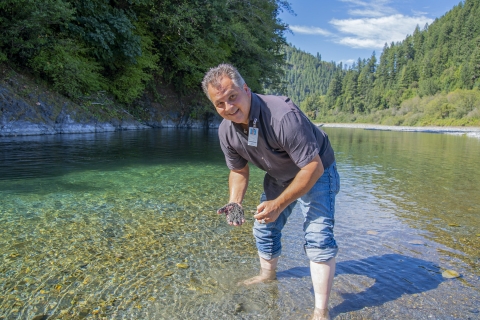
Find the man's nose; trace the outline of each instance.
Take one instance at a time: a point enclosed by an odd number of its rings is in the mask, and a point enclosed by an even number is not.
[[[225,103],[225,108],[227,111],[234,107],[233,104],[232,104],[228,102]]]

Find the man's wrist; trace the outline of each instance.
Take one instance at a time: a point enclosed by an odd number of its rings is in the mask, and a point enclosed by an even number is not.
[[[274,207],[281,212],[287,207],[288,207],[289,203],[288,204],[285,198],[283,198],[280,194],[280,196],[273,200],[274,204]]]

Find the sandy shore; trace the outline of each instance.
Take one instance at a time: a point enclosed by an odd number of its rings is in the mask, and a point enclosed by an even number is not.
[[[373,124],[347,123],[317,123],[318,126],[323,127],[351,128],[359,128],[369,130],[401,131],[418,132],[442,133],[449,134],[464,135],[472,137],[480,138],[480,127],[451,127],[429,126],[422,127],[402,126],[392,126]]]

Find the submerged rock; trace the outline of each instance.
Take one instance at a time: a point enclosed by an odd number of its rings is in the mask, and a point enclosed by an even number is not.
[[[453,270],[446,270],[442,272],[442,276],[445,278],[455,278],[460,277],[460,275],[457,271]]]

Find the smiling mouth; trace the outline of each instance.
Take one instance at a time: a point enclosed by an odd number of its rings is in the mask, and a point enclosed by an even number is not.
[[[234,113],[230,113],[231,117],[233,115],[236,115],[238,113],[239,109],[237,109]]]

